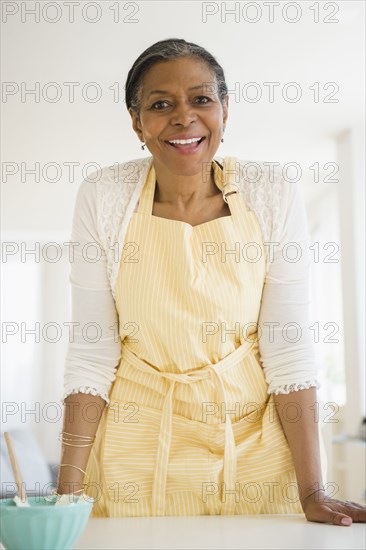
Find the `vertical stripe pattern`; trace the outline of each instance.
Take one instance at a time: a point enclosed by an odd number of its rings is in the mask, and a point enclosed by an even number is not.
[[[303,513],[296,490],[296,478],[290,450],[273,403],[273,395],[269,395],[259,357],[257,324],[265,275],[265,254],[260,228],[254,213],[248,210],[240,193],[225,195],[231,214],[196,226],[152,215],[156,177],[153,163],[142,191],[137,212],[133,214],[128,227],[117,283],[116,295],[122,351],[121,359],[110,394],[111,403],[104,411],[87,467],[87,493],[96,498],[92,517],[282,513]],[[212,169],[217,188],[228,192],[234,191],[236,162],[235,157],[225,157],[223,169],[213,160]]]

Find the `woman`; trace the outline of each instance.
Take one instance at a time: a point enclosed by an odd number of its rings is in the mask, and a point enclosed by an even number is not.
[[[152,156],[114,167],[104,169],[98,180],[82,182],[74,210],[73,241],[77,243],[72,271],[74,338],[67,355],[65,378],[63,446],[58,483],[58,494],[83,492],[95,497],[94,517],[221,514],[304,513],[308,520],[342,525],[365,520],[365,506],[325,497],[325,460],[314,412],[318,384],[310,335],[303,334],[300,344],[293,327],[307,328],[307,289],[308,277],[307,234],[305,208],[297,186],[285,181],[279,168],[259,163],[254,168],[232,157],[215,157],[228,120],[228,92],[222,68],[206,49],[178,38],[157,42],[141,54],[129,72],[126,84],[126,104],[137,136],[148,148]],[[284,254],[286,242],[296,242],[300,250],[299,262]],[[82,331],[88,323],[97,324],[102,336],[94,341]],[[102,254],[92,259],[84,255],[85,245],[98,244]],[[118,327],[118,339],[111,331]]]

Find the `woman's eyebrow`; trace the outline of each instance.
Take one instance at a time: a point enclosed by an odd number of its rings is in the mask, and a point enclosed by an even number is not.
[[[152,95],[155,94],[167,94],[171,93],[167,90],[156,89],[154,90],[153,90],[149,93],[148,98]],[[204,88],[205,84],[203,83],[189,88],[188,89],[188,90],[192,90],[202,88]]]

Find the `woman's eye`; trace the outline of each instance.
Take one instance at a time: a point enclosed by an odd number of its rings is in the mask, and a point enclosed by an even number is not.
[[[159,109],[155,109],[155,106],[160,104],[167,103],[164,101],[159,101],[155,103],[152,105],[152,108],[156,110],[161,110]]]
[[[208,102],[211,101],[210,98],[209,98],[206,96],[198,96],[199,99],[203,99],[201,98],[208,100]]]
[[[157,105],[161,105],[168,102],[161,100],[152,105],[152,109],[155,110],[162,110],[160,107],[156,108]],[[203,104],[205,104],[211,101],[211,99],[206,96],[198,96],[194,99],[203,99],[208,101],[204,101]],[[202,103],[201,101],[198,103]]]

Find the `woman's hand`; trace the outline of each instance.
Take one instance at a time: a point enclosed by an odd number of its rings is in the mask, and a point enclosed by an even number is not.
[[[348,526],[355,522],[366,523],[366,507],[355,502],[349,501],[343,501],[327,497],[324,490],[319,490],[307,496],[302,502],[302,506],[307,520],[316,522],[331,523],[335,525]]]

